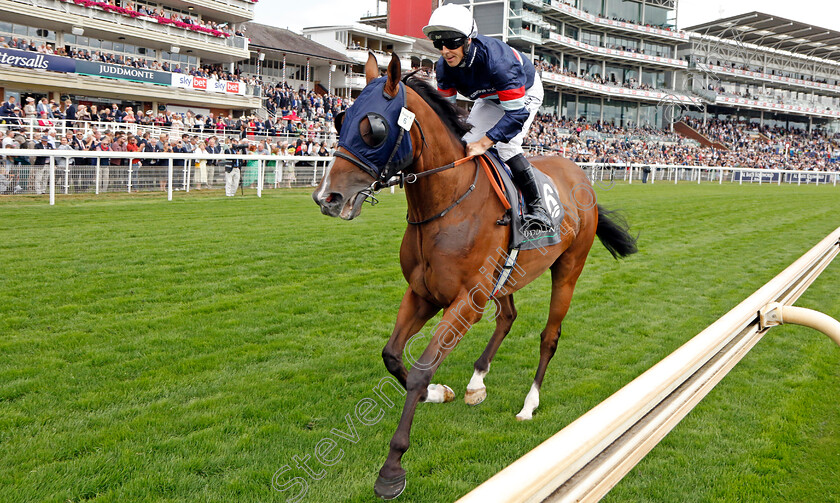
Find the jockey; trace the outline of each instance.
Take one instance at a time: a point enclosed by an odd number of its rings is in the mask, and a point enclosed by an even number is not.
[[[439,92],[454,103],[457,92],[475,101],[468,118],[473,127],[464,137],[467,156],[481,155],[491,147],[495,146],[501,158],[510,167],[514,181],[524,196],[526,207],[526,221],[532,230],[548,231],[553,229],[552,221],[544,207],[531,165],[524,155],[522,143],[543,100],[543,90],[540,78],[532,62],[517,50],[496,39],[478,35],[476,25],[469,10],[461,5],[449,4],[435,9],[423,31],[442,55],[436,64],[436,75]]]

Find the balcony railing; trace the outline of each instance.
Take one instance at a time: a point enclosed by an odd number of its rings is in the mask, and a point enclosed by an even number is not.
[[[543,39],[540,33],[533,31],[525,29],[509,29],[509,36],[512,38],[517,38],[538,44],[542,43]]]
[[[172,25],[159,23],[156,19],[146,16],[132,17],[117,13],[108,12],[71,3],[67,3],[57,0],[12,0],[13,2],[29,6],[33,9],[32,15],[36,15],[38,9],[48,9],[64,15],[75,16],[114,24],[115,26],[109,30],[116,33],[120,31],[120,27],[128,27],[163,34],[218,46],[247,50],[248,42],[246,38],[241,36],[219,37],[206,33],[189,30]],[[72,18],[65,18],[69,22],[73,22]]]
[[[654,63],[687,68],[688,64],[686,61],[667,57],[649,55],[636,52],[614,49],[591,45],[554,32],[551,32],[547,40],[576,48],[591,54],[598,55],[604,55],[644,62]]]

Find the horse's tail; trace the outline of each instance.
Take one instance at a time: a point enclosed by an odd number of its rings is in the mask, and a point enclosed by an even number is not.
[[[600,205],[598,205],[598,220],[596,234],[602,243],[612,255],[616,259],[623,258],[638,251],[636,244],[637,238],[634,238],[629,232],[629,225],[624,217],[619,212],[606,210]]]

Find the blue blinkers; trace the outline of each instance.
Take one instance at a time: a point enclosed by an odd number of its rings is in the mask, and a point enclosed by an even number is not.
[[[397,95],[392,98],[383,92],[388,77],[380,77],[370,82],[355,101],[353,105],[346,110],[343,118],[336,117],[336,121],[340,123],[340,139],[338,145],[354,155],[360,161],[357,165],[377,180],[383,182],[399,172],[413,161],[411,135],[397,123],[406,104],[406,93],[405,84],[400,81]]]

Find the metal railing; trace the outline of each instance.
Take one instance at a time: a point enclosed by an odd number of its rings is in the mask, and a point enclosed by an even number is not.
[[[825,314],[791,306],[840,252],[840,228],[838,228],[764,286],[667,357],[569,425],[459,500],[463,503],[494,501],[500,503],[598,501],[640,461],[683,418],[705,397],[763,336],[769,328],[781,322],[775,312],[787,317],[787,321],[819,329],[840,345],[840,323]]]
[[[158,191],[167,193],[169,201],[173,199],[173,192],[223,187],[223,172],[235,163],[239,164],[243,187],[256,189],[259,197],[265,189],[317,186],[333,157],[224,154],[191,154],[19,149],[5,149],[0,157],[0,195],[49,195],[50,205],[55,204],[56,194],[99,194],[109,192],[122,192],[129,193]]]

